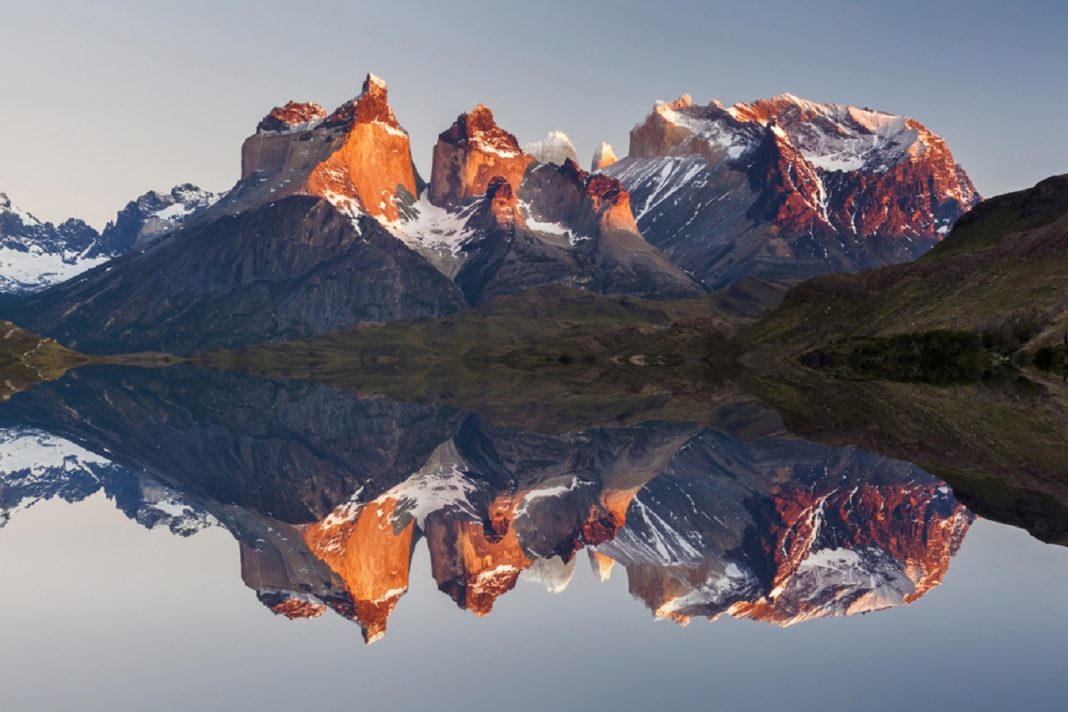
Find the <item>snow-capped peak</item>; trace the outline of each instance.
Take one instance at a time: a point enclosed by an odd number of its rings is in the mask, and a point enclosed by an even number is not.
[[[524,155],[514,136],[500,128],[496,123],[491,109],[486,105],[479,103],[467,114],[459,118],[458,123],[463,123],[463,128],[466,132],[466,143],[482,152],[496,155],[503,158],[514,158]]]
[[[389,88],[386,81],[380,77],[372,73],[368,73],[366,77],[365,84],[369,87],[373,86],[385,90]]]
[[[540,163],[562,165],[569,159],[577,163],[578,159],[576,149],[566,134],[560,131],[550,131],[544,139],[523,144],[522,150]]]
[[[109,255],[116,255],[141,246],[177,229],[187,222],[190,217],[212,206],[221,198],[222,194],[210,192],[187,183],[173,187],[169,192],[150,190],[127,204],[105,228],[101,236],[101,251]]]
[[[724,153],[728,159],[738,159],[754,150],[767,130],[790,142],[811,166],[823,172],[861,172],[869,174],[884,173],[900,162],[924,157],[929,151],[944,151],[944,141],[910,117],[850,105],[816,102],[787,93],[749,103],[737,103],[727,109],[715,99],[704,105],[696,105],[688,94],[670,102],[657,101],[652,114],[632,130],[632,157],[703,155],[713,160]],[[655,116],[660,125],[650,120]],[[970,196],[962,196],[965,203]]]
[[[0,193],[0,213],[5,213],[13,216],[27,226],[37,226],[42,224],[39,220],[29,213],[21,209],[14,205],[6,193]]]
[[[36,291],[65,280],[107,259],[96,253],[100,235],[83,221],[71,219],[57,226],[49,222],[42,222],[29,213],[15,206],[7,195],[0,194],[0,292],[13,293]]]
[[[883,172],[910,155],[921,155],[934,135],[910,118],[870,109],[841,104],[813,102],[787,93],[767,100],[760,100],[750,105],[736,104],[731,110],[733,116],[767,125],[773,123],[782,129],[806,159],[816,168],[827,171],[863,171],[871,173]]]

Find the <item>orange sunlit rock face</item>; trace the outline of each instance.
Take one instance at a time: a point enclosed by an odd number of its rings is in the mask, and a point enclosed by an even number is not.
[[[606,143],[602,142],[596,150],[591,161],[591,172],[597,172],[618,162],[618,158],[614,152],[612,146]]]
[[[397,201],[402,192],[414,198],[417,190],[408,134],[400,125],[388,103],[388,89],[385,81],[368,74],[359,96],[341,106],[328,116],[317,104],[290,103],[274,110],[259,124],[257,133],[245,141],[242,150],[242,177],[248,179],[256,173],[264,184],[261,202],[268,202],[293,194],[317,195],[341,207],[349,206],[390,222],[398,218]]]
[[[353,600],[357,617],[369,642],[380,638],[385,632],[387,620],[400,598],[408,587],[415,521],[410,519],[398,530],[393,523],[396,499],[384,498],[367,504],[351,515],[343,511],[303,530],[304,538],[310,550],[340,576]]]
[[[771,128],[755,151],[749,172],[753,182],[762,187],[753,210],[757,213],[771,218],[777,228],[792,234],[802,233],[814,226],[831,229],[829,221],[821,209],[822,193],[822,184],[816,171],[801,155],[782,131]]]
[[[585,545],[594,546],[609,541],[614,538],[619,530],[625,525],[627,512],[631,503],[641,488],[634,487],[626,490],[604,490],[600,495],[598,504],[590,507],[588,519],[582,528],[582,540]]]
[[[439,206],[454,206],[486,193],[492,178],[500,176],[512,186],[519,186],[532,158],[522,151],[515,136],[498,127],[489,108],[479,103],[471,112],[460,115],[451,127],[440,134],[434,149],[429,194],[430,201]]]
[[[401,128],[388,104],[386,83],[369,75],[359,98],[337,109],[324,123],[328,126],[338,126],[348,131],[343,144],[311,172],[306,185],[307,192],[325,197],[343,196],[357,200],[366,213],[392,222],[399,217],[396,201],[400,189],[413,198],[417,192],[408,134]]]
[[[908,147],[907,158],[882,171],[844,171],[826,176],[827,209],[828,221],[838,229],[846,229],[861,236],[877,234],[903,237],[928,234],[936,221],[931,203],[954,200],[965,210],[977,199],[971,182],[959,169],[944,140],[911,117],[900,117],[903,128],[915,134],[916,140]],[[787,121],[793,124],[818,123],[823,119],[819,106],[793,97],[776,97],[733,106],[734,111],[764,125]],[[792,158],[792,165],[799,165],[798,158]]]
[[[623,230],[634,233],[638,232],[631,207],[629,194],[617,179],[599,173],[591,174],[583,170],[572,161],[568,160],[558,171],[575,186],[578,193],[575,211],[580,214],[571,219],[575,223],[589,222],[597,226],[598,231]]]
[[[506,179],[500,176],[495,176],[490,181],[486,190],[486,202],[483,209],[489,213],[483,220],[491,219],[494,227],[506,230],[510,230],[523,223],[523,219],[519,211],[518,202],[513,189]]]

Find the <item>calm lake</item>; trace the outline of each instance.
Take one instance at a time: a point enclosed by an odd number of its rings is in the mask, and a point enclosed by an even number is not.
[[[315,384],[273,381],[182,367],[160,370],[94,366],[18,394],[0,406],[0,566],[4,573],[0,672],[6,709],[284,709],[335,706],[357,709],[585,708],[644,709],[1049,709],[1062,707],[1068,635],[1068,550],[971,512],[944,482],[914,465],[853,448],[826,447],[793,436],[766,410],[733,409],[727,416],[695,423],[630,416],[518,426],[508,420],[443,406],[357,396]]]

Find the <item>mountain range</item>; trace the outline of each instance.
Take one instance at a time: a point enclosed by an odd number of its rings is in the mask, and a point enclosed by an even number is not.
[[[913,119],[855,107],[808,102],[789,95],[726,108],[714,101],[701,107],[687,97],[658,105],[632,130],[629,154],[618,161],[608,145],[598,147],[589,173],[578,166],[576,150],[561,131],[525,145],[497,124],[490,108],[477,104],[438,136],[428,182],[415,170],[409,136],[389,105],[387,83],[369,74],[358,96],[329,112],[318,104],[291,101],[268,112],[241,148],[241,178],[222,196],[181,185],[169,194],[149,193],[130,203],[100,235],[83,223],[69,222],[57,228],[8,207],[1,222],[6,248],[41,266],[12,271],[8,290],[22,293],[2,305],[2,317],[86,351],[162,350],[178,353],[320,334],[356,324],[448,314],[534,287],[554,285],[655,299],[691,298],[751,278],[788,282],[830,271],[853,270],[909,260],[929,249],[980,198],[942,140]]]
[[[100,233],[79,219],[70,219],[57,226],[40,220],[13,204],[6,194],[0,193],[0,293],[15,294],[39,291],[65,280],[133,249],[142,247],[154,239],[180,227],[191,214],[211,205],[219,196],[185,183],[165,193],[150,191],[129,202]]]

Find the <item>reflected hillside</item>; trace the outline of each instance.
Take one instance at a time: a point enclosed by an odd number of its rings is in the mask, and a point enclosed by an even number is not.
[[[464,610],[483,617],[522,579],[556,592],[566,588],[577,564],[588,559],[598,576],[625,574],[631,594],[656,616],[681,622],[725,614],[785,625],[811,619],[872,611],[913,602],[940,583],[973,518],[943,482],[912,465],[851,448],[816,445],[783,432],[775,416],[748,401],[720,407],[707,422],[602,417],[587,426],[530,431],[452,407],[367,398],[308,382],[282,382],[178,366],[160,370],[91,366],[12,397],[2,410],[0,505],[4,522],[44,499],[78,501],[101,489],[132,519],[186,536],[210,525],[226,528],[239,543],[242,580],[271,611],[293,618],[314,617],[330,610],[358,624],[368,641],[382,637],[397,604],[408,590],[413,552],[425,545],[436,587]]]

